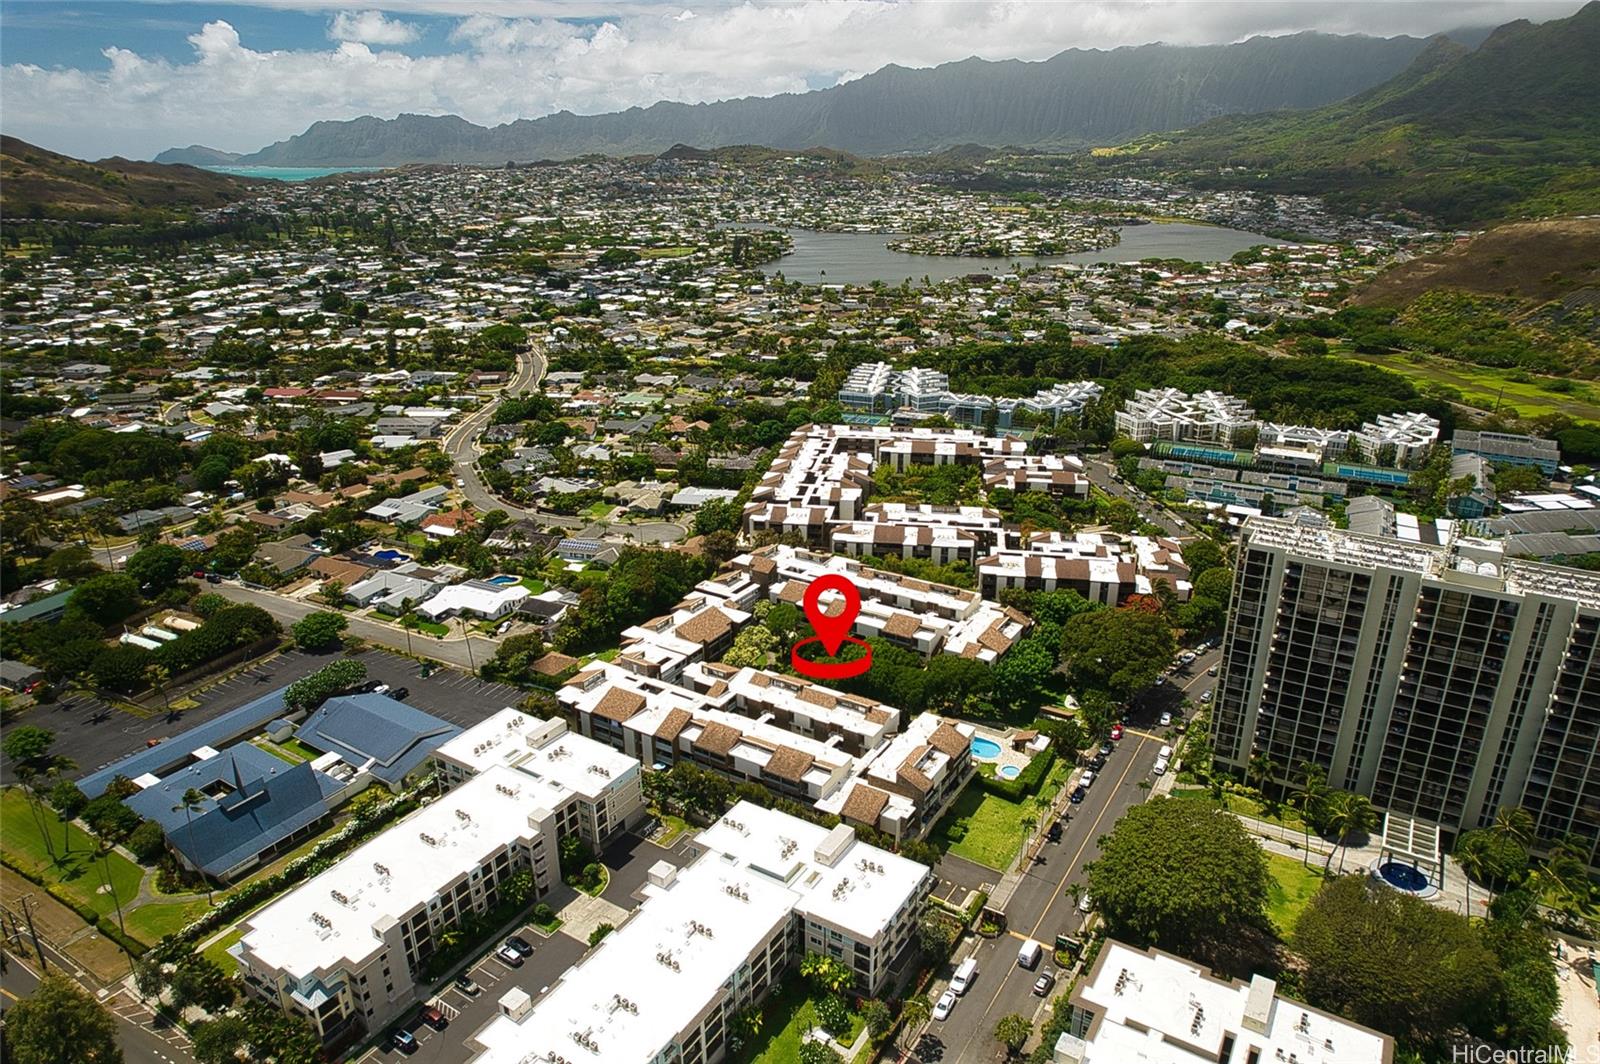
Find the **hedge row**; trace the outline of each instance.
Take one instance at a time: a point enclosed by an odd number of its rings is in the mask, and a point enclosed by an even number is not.
[[[371,837],[396,818],[416,808],[417,801],[411,793],[393,798],[372,810],[371,816],[355,820],[274,875],[248,883],[225,897],[195,921],[162,939],[154,948],[158,957],[165,961],[172,961],[197,939],[226,926],[239,916],[291,886],[326,869],[338,855]]]
[[[1038,792],[1056,761],[1056,750],[1051,746],[1033,757],[1016,778],[1006,780],[980,772],[979,779],[984,789],[1010,801],[1019,801]]]
[[[7,868],[43,889],[49,896],[67,907],[86,923],[136,957],[145,954],[151,947],[130,936],[124,935],[116,924],[107,917],[102,916],[90,908],[81,904],[63,891],[57,883],[49,882],[13,862],[8,858],[0,858],[0,862]]]

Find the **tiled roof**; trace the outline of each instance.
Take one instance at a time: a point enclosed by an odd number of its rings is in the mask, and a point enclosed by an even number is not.
[[[676,633],[688,641],[703,645],[712,642],[727,632],[732,626],[732,620],[719,609],[712,607],[704,610],[677,627]]]
[[[742,737],[742,733],[737,729],[720,722],[712,722],[705,725],[693,742],[693,746],[720,756],[726,756]]]
[[[814,762],[813,756],[789,746],[779,746],[772,754],[766,767],[767,773],[780,779],[797,782],[802,778],[805,772]]]
[[[840,809],[842,818],[867,824],[875,827],[879,816],[889,800],[888,794],[864,783],[857,783]]]
[[[686,710],[681,708],[674,708],[666,716],[655,732],[653,737],[674,743],[682,729],[693,719],[691,714]]]
[[[942,722],[932,733],[929,737],[929,744],[952,758],[965,755],[969,748],[968,740],[963,737],[958,730],[947,722]]]
[[[905,639],[913,638],[921,627],[921,623],[912,615],[898,611],[893,613],[885,626],[885,631],[892,636]]]
[[[600,700],[592,711],[594,715],[619,723],[626,721],[645,708],[646,700],[641,694],[618,687],[612,687]]]
[[[535,673],[548,676],[553,676],[577,664],[578,659],[556,652],[551,651],[533,662],[530,667]]]

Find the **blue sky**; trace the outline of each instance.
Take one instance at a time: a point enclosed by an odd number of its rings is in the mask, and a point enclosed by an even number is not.
[[[0,0],[0,120],[5,132],[78,157],[150,157],[168,147],[194,143],[247,152],[302,131],[314,121],[400,113],[457,114],[487,126],[564,109],[594,114],[667,99],[694,102],[815,89],[863,75],[884,65],[929,66],[973,56],[1041,60],[1070,47],[1216,43],[1304,30],[1420,35],[1526,17],[1537,20],[1571,14],[1581,0],[1483,0],[1350,3],[1346,0],[948,0],[796,0],[784,3],[677,0],[388,0],[350,5],[318,0],[144,3],[139,0]]]

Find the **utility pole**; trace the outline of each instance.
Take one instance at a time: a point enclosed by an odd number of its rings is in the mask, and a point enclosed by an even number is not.
[[[469,667],[472,673],[476,676],[476,669],[470,642],[470,635],[467,631],[465,625],[465,619],[464,615],[458,614],[458,623],[463,634],[467,655],[469,659]]]
[[[31,893],[22,895],[20,900],[30,935],[39,958],[41,967],[41,974],[48,972],[48,963],[35,928],[28,902],[31,897]]]

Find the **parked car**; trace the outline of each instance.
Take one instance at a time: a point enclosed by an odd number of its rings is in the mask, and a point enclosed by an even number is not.
[[[220,584],[222,581],[222,577],[216,573],[208,573],[205,578],[208,583],[213,584]]]
[[[1219,664],[1212,664],[1207,670],[1207,675],[1212,676],[1217,676],[1219,673]]]
[[[1159,725],[1163,727],[1171,726],[1172,720],[1172,712],[1163,712],[1160,717],[1159,721]]]
[[[1108,757],[1114,752],[1115,748],[1111,742],[1108,741],[1100,745],[1099,754],[1103,757]]]
[[[402,686],[390,690],[387,695],[393,699],[399,701],[403,701],[409,694],[409,688]]]
[[[1207,703],[1211,702],[1214,696],[1214,690],[1209,689],[1201,695],[1200,701],[1203,703]]]
[[[964,995],[972,985],[977,975],[977,963],[975,957],[969,957],[957,968],[950,985],[950,990],[957,995]]]
[[[506,946],[515,950],[524,957],[531,956],[534,951],[533,947],[528,941],[517,935],[513,935],[508,937],[505,941]]]
[[[1027,939],[1019,947],[1017,958],[1017,966],[1030,970],[1036,967],[1043,955],[1043,945],[1036,940]]]
[[[1196,657],[1195,653],[1189,651],[1185,651],[1180,656],[1179,661],[1186,665],[1194,661]]]
[[[385,694],[389,692],[390,688],[388,684],[380,682],[375,685],[372,689],[372,693],[379,694]]]
[[[1084,891],[1080,896],[1077,908],[1081,913],[1088,914],[1093,908],[1093,901],[1089,892]]]
[[[1155,686],[1161,686],[1167,684],[1167,679],[1165,675],[1158,675],[1155,681]]]
[[[1085,787],[1081,786],[1076,786],[1069,796],[1069,802],[1072,804],[1081,804],[1085,797],[1087,792]]]
[[[457,976],[454,982],[456,988],[469,996],[476,996],[481,993],[482,988],[466,974],[462,974]]]
[[[434,1006],[426,1006],[420,1011],[419,1020],[436,1030],[444,1030],[450,1022],[443,1011]]]
[[[1092,785],[1096,776],[1095,771],[1086,771],[1080,776],[1079,783],[1079,788],[1086,790]]]
[[[1051,969],[1046,968],[1040,974],[1033,985],[1033,994],[1042,997],[1048,994],[1056,982],[1056,976]]]
[[[409,1030],[401,1029],[394,1032],[391,1038],[391,1044],[395,1050],[409,1055],[415,1053],[420,1045]]]
[[[1059,843],[1063,834],[1063,828],[1059,821],[1051,824],[1047,832],[1047,840],[1051,843]]]
[[[1164,743],[1158,752],[1158,759],[1165,760],[1169,760],[1173,753],[1173,746]]]
[[[1122,739],[1124,732],[1123,726],[1119,723],[1113,725],[1110,730],[1110,737],[1112,741],[1119,741]]]
[[[522,954],[508,946],[503,946],[495,952],[495,958],[512,968],[520,967],[524,963]]]
[[[1152,770],[1154,775],[1159,776],[1164,775],[1169,766],[1169,761],[1165,758],[1159,758],[1155,763]]]
[[[939,998],[932,1011],[932,1019],[939,1021],[944,1021],[950,1016],[958,1000],[957,996],[952,990],[946,990]]]
[[[148,739],[146,743],[147,748],[152,748],[167,740],[167,737],[163,736],[164,737]]]
[[[1104,754],[1097,753],[1089,762],[1092,769],[1096,771],[1103,769],[1106,763],[1106,758]]]

